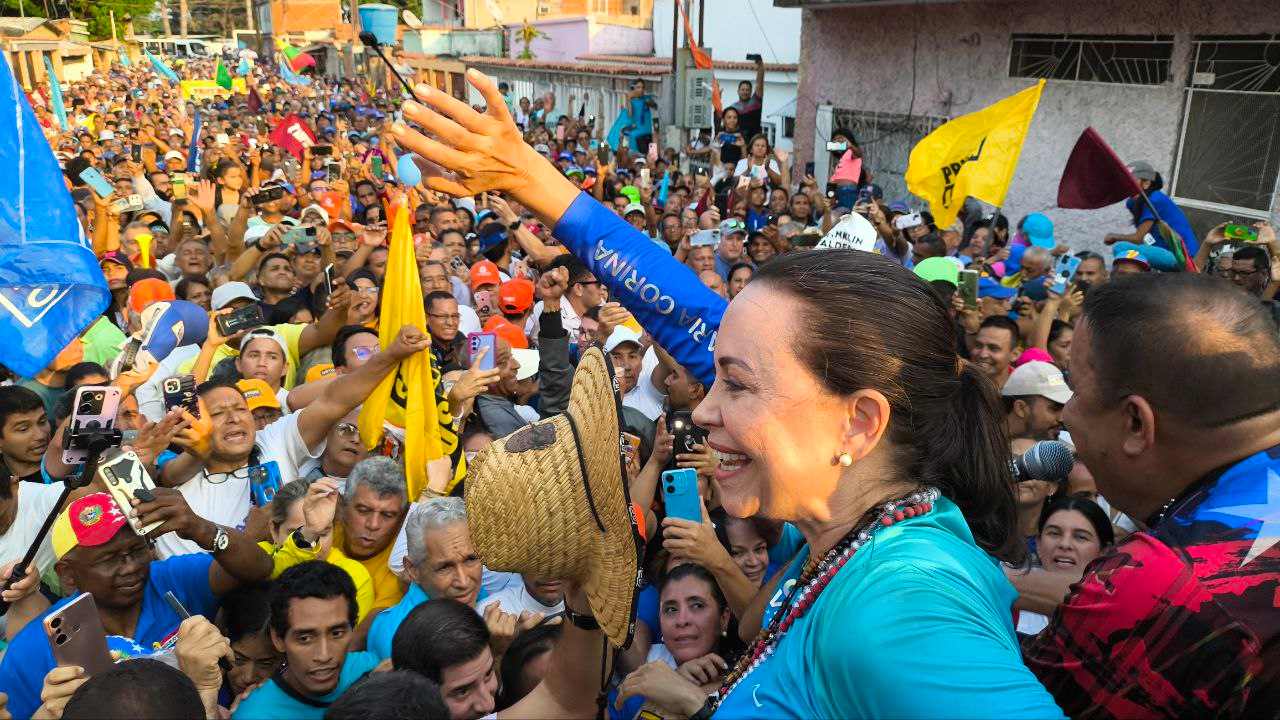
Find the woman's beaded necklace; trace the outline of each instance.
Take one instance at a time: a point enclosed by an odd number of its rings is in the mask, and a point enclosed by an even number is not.
[[[812,606],[820,594],[859,548],[868,543],[877,529],[890,526],[896,522],[928,513],[941,494],[937,488],[926,488],[873,507],[865,516],[866,520],[856,525],[817,562],[810,561],[767,629],[759,634],[720,687],[717,701],[723,701],[743,679],[771,656],[784,635]]]

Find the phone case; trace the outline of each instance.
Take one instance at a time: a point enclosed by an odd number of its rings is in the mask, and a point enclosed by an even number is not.
[[[176,407],[183,407],[195,417],[199,417],[199,407],[198,398],[195,391],[195,383],[193,375],[181,375],[167,378],[162,383],[163,400],[166,411]]]
[[[97,168],[92,167],[88,167],[80,173],[80,178],[100,197],[105,199],[112,195],[114,188],[106,179]]]
[[[492,370],[495,366],[496,342],[496,334],[489,332],[481,332],[477,333],[469,333],[467,337],[469,346],[469,364],[475,364],[477,354],[482,348],[487,347],[488,351],[480,361],[478,368],[482,370]]]
[[[697,474],[696,470],[689,468],[663,471],[661,478],[663,495],[667,517],[679,518],[702,523],[702,512],[698,489]]]
[[[133,508],[130,501],[134,498],[146,500],[145,495],[155,490],[155,485],[135,453],[114,448],[104,455],[97,471],[98,478],[107,489],[119,509],[129,520],[130,525],[137,534],[144,535],[159,527],[162,523],[158,521],[144,526],[135,518],[128,517]],[[141,498],[138,494],[138,490],[146,490]]]
[[[91,593],[83,593],[68,604],[46,616],[42,621],[57,665],[62,666],[78,666],[83,668],[87,678],[111,670],[113,664],[107,646],[105,633]]]
[[[672,461],[674,462],[674,454],[690,453],[694,451],[694,445],[701,444],[705,439],[707,431],[693,423],[691,411],[679,411],[672,414],[670,425],[670,431],[673,436],[673,446],[674,452]]]
[[[266,507],[272,500],[281,487],[281,477],[277,461],[269,461],[259,465],[251,466],[248,471],[252,500],[257,507]]]
[[[219,331],[225,338],[240,331],[259,327],[265,324],[265,316],[261,306],[255,303],[244,307],[229,314],[217,316]]]
[[[122,392],[121,388],[108,386],[83,386],[77,389],[72,408],[72,419],[67,431],[74,435],[81,430],[112,430],[121,399]],[[63,450],[63,462],[69,465],[84,463],[89,457],[89,450],[71,447]]]
[[[977,307],[977,289],[979,277],[977,271],[963,270],[959,272],[959,279],[958,288],[966,307],[971,309]]]

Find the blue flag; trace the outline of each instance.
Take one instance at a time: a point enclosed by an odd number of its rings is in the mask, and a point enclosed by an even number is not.
[[[149,51],[144,49],[144,53],[158,74],[173,82],[180,82],[180,77],[160,58]]]
[[[311,82],[310,78],[302,76],[294,72],[290,67],[286,58],[281,58],[282,61],[278,63],[282,78],[288,83],[292,85],[310,86]]]
[[[199,143],[202,123],[200,111],[196,110],[194,119],[192,133],[189,144],[187,162],[187,172],[192,173],[198,172],[199,167],[199,152],[200,148]]]
[[[0,362],[22,377],[32,377],[47,366],[60,351],[103,313],[111,298],[90,242],[85,236],[55,158],[6,59],[0,56],[0,166],[10,169],[0,175],[0,267]]]
[[[55,73],[51,58],[48,54],[43,54],[43,58],[45,65],[47,76],[50,80],[50,100],[54,114],[58,121],[61,129],[64,131],[68,130],[68,125],[64,102],[59,82]]]
[[[237,75],[244,76],[248,76],[251,72],[251,67],[247,58],[242,57],[237,67]]]
[[[121,65],[125,67],[131,67],[131,61],[123,47],[120,48],[118,48],[118,54]]]

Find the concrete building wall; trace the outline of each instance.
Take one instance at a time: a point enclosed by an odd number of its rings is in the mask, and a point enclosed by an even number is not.
[[[1028,212],[1047,212],[1065,240],[1083,245],[1097,243],[1106,232],[1126,230],[1129,215],[1119,206],[1096,211],[1057,210],[1055,202],[1059,176],[1075,140],[1086,126],[1093,126],[1126,161],[1146,159],[1169,178],[1179,140],[1194,35],[1238,35],[1280,32],[1280,8],[1274,0],[1226,0],[1188,3],[1177,0],[1095,0],[1072,7],[1048,0],[1023,0],[1015,2],[968,2],[803,10],[801,73],[797,111],[797,154],[806,160],[828,139],[815,132],[821,104],[863,111],[951,117],[974,111],[1032,84],[1031,80],[1008,77],[1012,33],[1059,33],[1103,35],[1166,34],[1175,36],[1171,81],[1155,86],[1049,80],[1006,201],[1006,212],[1015,220]],[[900,174],[906,167],[879,169]],[[873,146],[877,138],[859,138]]]
[[[542,62],[573,62],[581,55],[596,54],[623,55],[647,55],[653,53],[652,36],[648,29],[636,28],[598,22],[588,17],[543,20],[532,24],[546,36],[535,38],[528,46],[535,60]],[[525,46],[520,38],[521,26],[507,26],[509,54],[513,58],[519,58]]]

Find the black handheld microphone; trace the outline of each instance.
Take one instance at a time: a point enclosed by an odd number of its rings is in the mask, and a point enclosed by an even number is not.
[[[1035,480],[1062,482],[1066,480],[1075,462],[1075,454],[1069,445],[1060,441],[1041,441],[1036,443],[1024,453],[1010,460],[1010,468],[1016,482]]]
[[[374,50],[401,83],[412,98],[414,95],[413,88],[409,82],[404,78],[390,61],[385,56],[378,42],[377,38],[372,32],[366,31],[362,31],[359,35],[361,42],[366,46]]]

